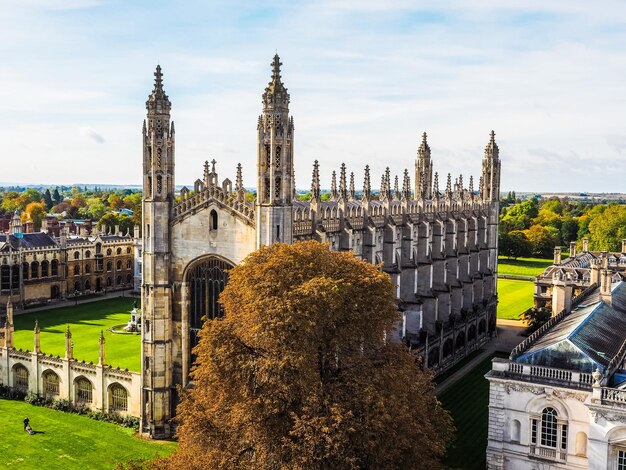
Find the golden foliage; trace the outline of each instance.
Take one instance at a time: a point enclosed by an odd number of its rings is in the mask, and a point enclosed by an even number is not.
[[[177,411],[179,447],[166,464],[169,468],[202,469],[328,469],[441,468],[439,461],[451,436],[451,420],[434,396],[430,375],[420,370],[413,355],[401,344],[388,340],[399,319],[393,287],[389,276],[374,266],[356,259],[351,253],[331,252],[326,245],[311,241],[292,245],[274,244],[249,255],[243,263],[230,271],[229,283],[220,298],[225,310],[225,319],[205,322],[195,352],[197,360],[192,372],[193,387],[184,392]]]

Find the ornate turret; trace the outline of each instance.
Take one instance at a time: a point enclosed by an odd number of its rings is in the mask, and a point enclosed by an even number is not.
[[[364,172],[364,176],[363,191],[362,198],[365,200],[369,200],[371,197],[371,187],[370,172],[369,165],[366,165]]]
[[[312,176],[311,193],[311,200],[317,201],[319,202],[321,195],[320,181],[319,172],[319,166],[318,159],[314,161]]]
[[[22,229],[21,218],[19,210],[15,210],[10,223],[10,234],[14,235],[18,235],[22,233]]]
[[[289,116],[289,106],[290,98],[281,78],[281,63],[279,57],[275,55],[271,65],[272,69],[271,79],[262,96],[263,107],[258,126],[258,152],[257,208],[256,212],[257,224],[257,246],[269,245],[277,241],[291,243],[292,239],[292,206],[295,190],[293,159],[293,135],[294,129],[293,118]]]
[[[4,346],[7,348],[14,348],[14,334],[13,311],[13,303],[10,299],[7,304],[7,314],[5,324],[5,339]]]
[[[431,152],[427,140],[427,135],[425,131],[422,135],[422,141],[420,146],[418,149],[418,154],[415,166],[415,198],[428,199],[432,198],[432,171]]]
[[[346,167],[345,163],[342,163],[340,168],[339,191],[339,198],[343,200],[343,201],[347,201],[348,197],[347,185],[346,172]]]
[[[243,183],[242,171],[242,167],[241,163],[238,163],[237,166],[236,174],[235,191],[237,195],[238,200],[242,202],[245,200],[245,194],[246,192]]]
[[[336,177],[336,172],[333,170],[331,178],[331,191],[330,189],[331,195],[331,199],[333,200],[337,200],[338,198],[337,184]]]
[[[105,365],[106,363],[105,338],[102,330],[101,329],[101,334],[99,338],[99,365]]]
[[[354,172],[351,172],[350,175],[349,198],[350,200],[354,200],[356,198],[355,185]]]
[[[499,149],[495,141],[495,133],[492,129],[490,136],[490,140],[485,149],[485,155],[483,159],[482,170],[482,190],[479,196],[484,201],[488,201],[495,202],[499,201],[500,185],[500,170]]]
[[[73,359],[73,350],[72,335],[70,330],[70,326],[68,324],[67,329],[65,335],[65,358],[68,359]]]
[[[407,200],[411,199],[411,186],[409,173],[407,169],[404,170],[402,189],[402,199]]]
[[[37,319],[35,322],[34,333],[34,352],[35,354],[39,354],[41,353],[40,342],[40,328],[38,324],[38,323]]]

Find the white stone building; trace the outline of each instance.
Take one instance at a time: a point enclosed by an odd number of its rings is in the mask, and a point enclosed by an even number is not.
[[[551,318],[549,322],[513,350],[509,359],[494,359],[492,369],[486,376],[490,383],[487,461],[489,469],[529,470],[534,469],[597,469],[626,470],[626,369],[624,360],[626,353],[626,284],[619,275],[603,268],[599,276],[600,285],[593,283],[571,301],[571,308],[556,307],[561,313]],[[571,284],[554,282],[554,289],[572,289]],[[555,303],[566,297],[554,294]]]
[[[13,306],[11,302],[7,306],[7,317],[5,325],[0,334],[0,385],[12,387],[13,389],[51,399],[65,399],[76,405],[83,405],[95,410],[140,417],[140,400],[141,378],[140,374],[106,365],[105,342],[103,335],[99,340],[99,360],[97,364],[76,360],[73,356],[72,336],[69,327],[65,335],[65,357],[48,355],[41,351],[38,325],[34,328],[33,351],[22,351],[14,348]],[[94,345],[98,339],[94,338]]]

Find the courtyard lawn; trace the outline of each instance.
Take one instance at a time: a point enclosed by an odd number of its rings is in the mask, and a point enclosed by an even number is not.
[[[532,307],[534,302],[533,296],[534,294],[534,283],[529,281],[525,281],[502,279],[498,279],[498,299],[497,318],[519,320],[519,315],[526,310]]]
[[[0,399],[0,427],[3,431],[0,443],[0,455],[3,468],[28,470],[65,469],[108,469],[115,468],[116,464],[133,460],[143,460],[150,459],[157,455],[167,455],[173,451],[176,445],[172,442],[143,440],[133,436],[134,430],[109,423],[96,421],[87,417],[65,413],[31,405],[23,402]],[[23,430],[23,421],[24,417],[29,417],[32,428],[39,433],[31,436]]]
[[[456,440],[448,450],[444,463],[448,469],[482,470],[486,468],[486,454],[488,419],[489,384],[484,376],[491,368],[491,358],[496,357],[504,357],[504,354],[497,354],[481,362],[458,382],[438,397],[444,408],[450,412],[456,428]]]
[[[554,259],[528,258],[509,259],[505,257],[499,257],[498,262],[498,273],[501,274],[515,275],[530,276],[536,276],[544,271],[546,267],[550,266]]]
[[[34,342],[33,330],[36,320],[38,320],[41,332],[40,340],[42,352],[63,357],[65,353],[65,333],[69,324],[74,345],[74,359],[98,363],[98,339],[103,329],[106,342],[106,362],[114,367],[127,368],[132,371],[140,371],[141,335],[114,334],[107,330],[114,325],[125,324],[129,321],[135,298],[121,297],[81,304],[76,306],[56,308],[22,314],[14,316],[15,330],[15,347],[32,351]]]

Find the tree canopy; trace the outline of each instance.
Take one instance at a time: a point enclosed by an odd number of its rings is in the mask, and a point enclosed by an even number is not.
[[[253,253],[229,272],[229,283],[219,299],[226,313],[223,319],[205,322],[200,334],[200,341],[194,352],[198,358],[191,374],[194,385],[182,393],[182,400],[177,410],[179,446],[176,452],[162,464],[170,468],[349,469],[410,468],[442,468],[439,462],[452,435],[451,420],[435,398],[430,374],[420,369],[413,354],[402,344],[390,339],[399,317],[391,278],[375,266],[359,260],[350,253],[332,252],[323,244],[310,240],[292,245],[276,244]]]

